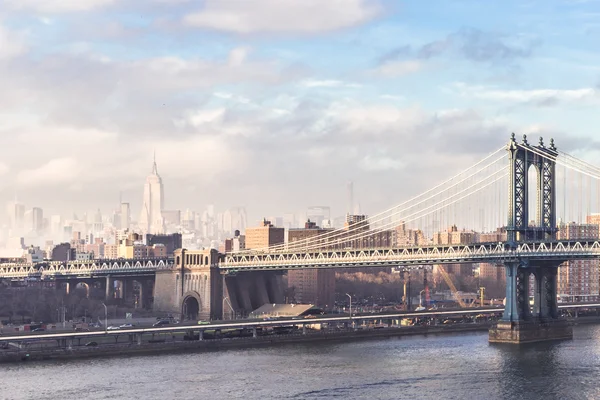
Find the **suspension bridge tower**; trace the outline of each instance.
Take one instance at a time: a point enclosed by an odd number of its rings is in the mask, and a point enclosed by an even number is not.
[[[550,242],[556,240],[557,227],[556,220],[556,160],[558,153],[552,138],[549,147],[545,146],[541,137],[538,145],[530,145],[525,134],[521,143],[517,142],[513,133],[507,147],[509,158],[509,195],[506,250],[514,250],[520,245],[536,242]],[[566,320],[559,318],[557,303],[557,272],[562,260],[534,261],[517,255],[509,258],[504,263],[506,274],[506,290],[505,309],[502,319],[489,331],[489,341],[496,343],[522,343],[572,338],[572,329]],[[533,299],[530,298],[530,281],[533,287]],[[535,201],[535,208],[529,206],[531,201]],[[535,192],[535,196],[530,196],[530,192]],[[534,211],[536,215],[530,215],[530,211]],[[531,168],[535,172],[530,174]]]

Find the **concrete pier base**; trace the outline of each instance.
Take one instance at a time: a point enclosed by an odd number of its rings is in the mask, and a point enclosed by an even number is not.
[[[489,330],[489,343],[509,343],[513,344],[530,343],[555,340],[564,340],[573,338],[573,330],[571,325],[567,320],[561,319],[555,319],[546,321],[526,321],[514,322],[500,321]]]

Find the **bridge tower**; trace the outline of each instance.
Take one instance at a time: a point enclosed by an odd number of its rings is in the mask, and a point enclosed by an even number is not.
[[[514,132],[506,148],[509,154],[509,197],[507,229],[507,249],[514,249],[519,245],[524,243],[556,240],[556,192],[555,159],[559,155],[552,139],[549,148],[545,146],[541,137],[537,146],[530,145],[525,134],[521,143],[516,142]],[[489,342],[520,343],[572,338],[572,329],[566,320],[559,318],[557,304],[557,270],[562,261],[532,262],[523,256],[504,263],[506,272],[506,291],[505,308],[502,320],[489,331]],[[531,224],[529,201],[530,183],[534,183],[536,192],[535,223]],[[533,276],[533,311],[530,302],[530,280]],[[535,169],[536,182],[530,182],[529,173],[531,168]]]

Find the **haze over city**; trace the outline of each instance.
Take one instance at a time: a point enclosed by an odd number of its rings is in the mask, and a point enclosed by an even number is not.
[[[594,372],[600,370],[600,153],[600,0],[0,0],[0,376],[0,399],[148,398],[343,399],[452,398],[462,399],[599,398]]]
[[[597,2],[585,1],[511,1],[484,5],[476,1],[437,2],[349,1],[261,1],[260,9],[247,2],[164,2],[108,1],[46,2],[6,1],[0,11],[0,182],[0,203],[16,198],[31,207],[42,207],[46,214],[94,213],[99,207],[106,215],[118,207],[119,195],[132,206],[133,216],[140,214],[143,182],[151,167],[154,150],[164,179],[167,209],[198,209],[214,203],[220,209],[245,205],[252,223],[267,215],[298,211],[315,204],[331,206],[335,215],[346,212],[346,181],[353,180],[363,212],[373,213],[418,192],[503,145],[511,131],[554,137],[562,149],[592,160],[597,154],[596,130],[599,74],[595,46]]]

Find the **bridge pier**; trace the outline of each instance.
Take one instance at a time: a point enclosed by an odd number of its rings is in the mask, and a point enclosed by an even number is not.
[[[489,330],[489,343],[506,343],[519,344],[553,340],[572,339],[573,334],[571,325],[564,319],[559,318],[557,303],[557,265],[544,265],[531,268],[518,262],[505,263],[506,273],[506,301],[504,313],[502,319]],[[529,297],[529,279],[531,272],[535,277],[533,303],[533,312],[531,312]]]
[[[106,276],[105,289],[105,301],[110,301],[114,299],[114,279],[109,275]]]

